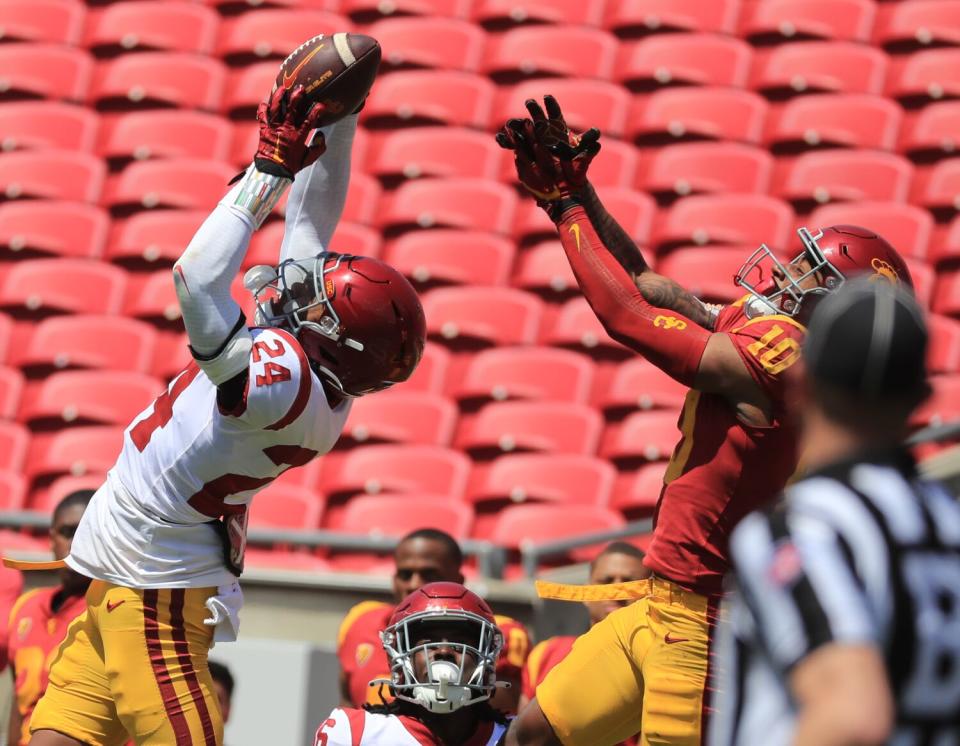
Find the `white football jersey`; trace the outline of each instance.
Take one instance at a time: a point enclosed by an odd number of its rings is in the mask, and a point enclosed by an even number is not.
[[[245,541],[246,512],[253,495],[286,470],[327,452],[336,443],[350,410],[350,399],[331,410],[319,378],[313,373],[297,340],[285,330],[251,328],[252,341],[245,398],[233,412],[219,410],[216,387],[196,364],[192,364],[126,429],[120,458],[89,505],[78,528],[67,564],[87,576],[130,587],[163,588],[221,586],[236,580],[225,564],[221,537],[209,523],[222,515],[231,515],[231,540],[239,560]]]
[[[333,710],[328,718],[319,726],[315,738],[314,746],[439,746],[439,742],[421,721],[403,716],[372,713],[362,709],[338,708]],[[463,746],[496,746],[507,730],[507,725],[483,721],[474,736]]]

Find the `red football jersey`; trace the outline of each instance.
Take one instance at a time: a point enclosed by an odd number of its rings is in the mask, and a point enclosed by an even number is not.
[[[784,314],[747,319],[740,301],[721,310],[714,330],[728,334],[753,378],[772,402],[772,426],[754,427],[743,424],[728,401],[721,395],[689,390],[679,420],[682,437],[672,455],[654,517],[654,532],[645,563],[652,571],[704,595],[721,593],[722,580],[729,567],[727,559],[729,534],[738,521],[749,512],[762,506],[781,490],[797,466],[797,431],[790,421],[787,404],[788,388],[794,381],[806,328]]]
[[[537,686],[543,681],[549,671],[557,665],[569,654],[577,637],[573,636],[555,636],[538,643],[531,651],[523,668],[522,685],[522,693],[528,700],[534,698]],[[634,737],[623,742],[617,746],[635,746],[638,742]]]
[[[354,606],[347,614],[339,629],[337,654],[342,670],[346,676],[351,705],[361,707],[364,703],[381,704],[384,699],[390,699],[386,685],[382,688],[368,686],[371,680],[377,678],[389,679],[391,674],[388,660],[378,634],[387,627],[394,607],[382,602],[367,601]],[[504,637],[504,645],[498,659],[497,670],[499,675],[506,678],[512,673],[519,675],[525,662],[530,645],[529,633],[523,625],[509,617],[496,615],[495,619]]]
[[[83,595],[69,597],[55,613],[51,606],[53,598],[60,588],[54,587],[33,590],[22,595],[15,604],[10,614],[9,635],[9,654],[16,673],[15,690],[18,708],[22,717],[21,745],[30,741],[29,723],[32,712],[47,686],[49,669],[71,622],[87,609]]]

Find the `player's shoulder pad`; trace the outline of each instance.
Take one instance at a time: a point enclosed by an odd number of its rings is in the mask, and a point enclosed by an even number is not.
[[[367,714],[364,710],[355,708],[335,708],[325,720],[321,722],[315,734],[314,746],[356,746],[363,734]]]
[[[296,421],[306,408],[312,388],[312,374],[308,360],[298,340],[289,331],[273,328],[255,328],[251,330],[252,340],[249,363],[245,408],[234,415],[254,426],[268,430],[281,430]]]
[[[56,592],[57,588],[41,588],[33,589],[22,594],[15,601],[11,609],[9,617],[9,621],[11,625],[18,618],[20,614],[28,612],[32,607],[38,603],[43,603],[46,598]]]
[[[369,600],[358,603],[349,610],[341,623],[339,629],[337,643],[340,648],[349,633],[362,620],[375,617],[379,618],[386,615],[386,610],[391,608],[389,604],[378,601]]]

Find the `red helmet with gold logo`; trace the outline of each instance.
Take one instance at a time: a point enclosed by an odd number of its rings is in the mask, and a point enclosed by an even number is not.
[[[876,232],[855,225],[836,225],[820,229],[816,234],[804,227],[797,230],[803,249],[789,264],[795,266],[806,260],[804,273],[799,274],[790,271],[767,246],[763,245],[749,257],[736,276],[735,282],[746,289],[753,297],[748,305],[758,314],[775,313],[797,316],[803,307],[805,316],[812,311],[811,297],[822,296],[839,288],[847,278],[865,274],[913,289],[913,281],[906,263],[892,245]],[[816,285],[810,287],[809,278],[816,278]],[[775,282],[774,277],[780,278],[781,285]]]

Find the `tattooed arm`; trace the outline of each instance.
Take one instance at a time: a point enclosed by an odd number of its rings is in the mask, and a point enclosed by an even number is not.
[[[643,257],[635,242],[603,205],[592,185],[588,184],[577,196],[582,204],[591,223],[604,245],[629,275],[640,293],[650,305],[682,314],[704,328],[710,330],[714,328],[715,314],[708,306],[674,281],[653,271]]]

